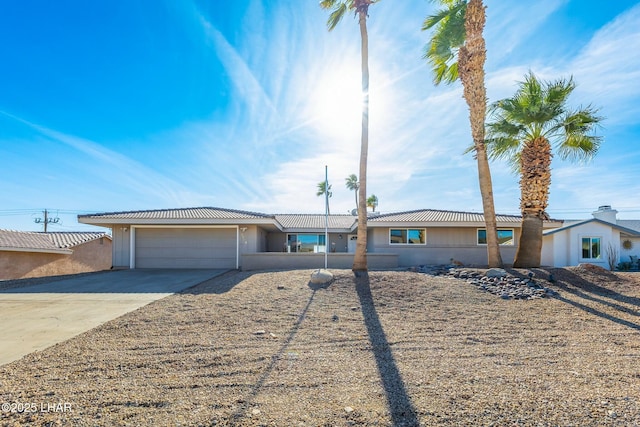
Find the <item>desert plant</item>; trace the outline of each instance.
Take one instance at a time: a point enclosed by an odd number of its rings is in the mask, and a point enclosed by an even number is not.
[[[566,160],[589,160],[598,152],[602,138],[594,133],[602,119],[597,113],[597,109],[591,106],[572,109],[567,105],[568,98],[576,86],[572,78],[548,82],[541,81],[531,71],[519,85],[518,89],[512,97],[500,100],[492,104],[490,110],[491,121],[487,124],[488,136],[487,141],[490,157],[507,159],[519,173],[520,177],[522,224],[520,239],[513,267],[520,268],[540,267],[541,257],[543,221],[548,218],[546,211],[551,180],[552,144],[559,158]]]
[[[614,244],[610,243],[608,244],[606,251],[607,260],[608,262],[609,268],[612,272],[615,269],[617,264],[619,260],[619,253],[618,249]]]

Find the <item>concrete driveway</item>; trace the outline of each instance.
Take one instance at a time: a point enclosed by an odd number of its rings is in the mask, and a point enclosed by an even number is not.
[[[0,365],[19,359],[25,355],[63,341],[147,304],[200,283],[225,272],[227,270],[123,270],[99,273],[43,283],[31,286],[0,291],[0,324],[2,328],[0,335]]]

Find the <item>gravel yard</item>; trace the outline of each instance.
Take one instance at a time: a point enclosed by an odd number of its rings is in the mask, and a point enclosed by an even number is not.
[[[272,272],[232,272],[150,304],[74,338],[0,367],[1,426],[117,426],[233,425],[242,426],[412,426],[416,425],[575,426],[640,426],[640,273],[612,273],[597,269],[571,268],[535,271],[536,277],[557,292],[552,297],[526,300],[503,299],[457,278],[399,271],[371,272],[368,279],[355,279],[350,270],[334,270],[335,280],[322,288],[308,284],[312,270]],[[551,271],[556,282],[545,282]]]

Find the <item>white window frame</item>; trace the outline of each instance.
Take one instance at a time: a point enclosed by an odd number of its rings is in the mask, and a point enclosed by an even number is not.
[[[510,231],[512,235],[511,243],[502,243],[498,245],[500,246],[514,246],[515,244],[515,229],[513,228],[498,228],[497,231]],[[476,244],[479,246],[485,246],[488,244],[486,243],[480,243],[479,240],[479,232],[484,230],[486,234],[486,228],[477,228],[476,231]]]
[[[579,247],[580,255],[580,260],[591,261],[598,260],[603,262],[603,237],[596,235],[580,235]],[[582,247],[584,239],[590,239],[590,243],[589,248],[590,255],[593,255],[592,250],[593,242],[594,238],[599,240],[599,256],[595,258],[592,257],[588,258],[583,257],[583,247]]]
[[[427,243],[427,229],[425,228],[398,227],[388,228],[388,236],[389,240],[388,241],[389,245],[396,246],[425,246]],[[392,230],[405,230],[407,233],[407,243],[398,243],[392,242],[391,238],[391,234]],[[415,230],[422,231],[424,236],[424,243],[413,243],[409,242],[409,230]]]

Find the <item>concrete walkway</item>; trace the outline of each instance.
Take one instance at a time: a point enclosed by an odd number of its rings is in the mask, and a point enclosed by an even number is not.
[[[227,270],[121,270],[87,275],[20,288],[16,288],[0,291],[0,323],[2,330],[0,341],[0,365],[16,360],[34,351],[44,349],[56,343],[63,341],[152,302],[200,283],[225,272]]]

